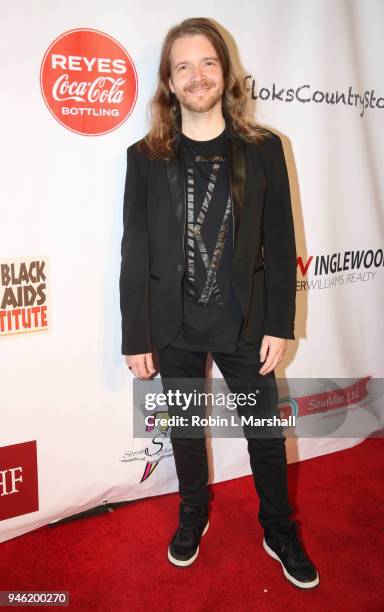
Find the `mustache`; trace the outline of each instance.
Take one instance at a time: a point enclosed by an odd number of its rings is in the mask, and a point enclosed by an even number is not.
[[[185,91],[193,91],[197,89],[212,87],[216,84],[212,81],[204,80],[206,81],[202,81],[195,83],[194,83],[185,88]]]

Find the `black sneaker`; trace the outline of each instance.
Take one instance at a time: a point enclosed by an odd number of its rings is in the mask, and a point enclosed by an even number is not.
[[[172,539],[168,549],[168,559],[172,564],[183,567],[191,565],[196,559],[199,553],[199,545],[201,537],[207,532],[209,526],[208,515],[208,506],[194,506],[181,503],[179,511],[179,526]]]
[[[285,577],[296,586],[302,588],[313,588],[319,584],[319,576],[315,567],[310,561],[306,555],[298,539],[296,524],[294,522],[288,529],[270,528],[265,528],[264,533],[263,546],[266,552],[273,558],[279,561],[282,565]]]

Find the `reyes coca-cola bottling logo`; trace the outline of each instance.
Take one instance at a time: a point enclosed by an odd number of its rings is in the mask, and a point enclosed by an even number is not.
[[[45,53],[40,70],[40,85],[45,102],[53,116],[65,127],[77,133],[87,135],[98,135],[105,134],[119,127],[128,117],[132,111],[137,97],[137,75],[134,64],[127,52],[115,39],[104,33],[93,29],[81,28],[66,32],[54,40]]]

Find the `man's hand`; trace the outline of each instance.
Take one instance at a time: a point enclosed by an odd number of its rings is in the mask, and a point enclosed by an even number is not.
[[[126,362],[133,375],[140,379],[147,379],[151,378],[156,371],[153,364],[153,360],[152,353],[141,354],[131,355],[125,356]]]
[[[260,374],[264,375],[274,370],[283,357],[287,344],[287,339],[265,335],[263,338],[260,350],[260,361],[265,362],[259,371]]]

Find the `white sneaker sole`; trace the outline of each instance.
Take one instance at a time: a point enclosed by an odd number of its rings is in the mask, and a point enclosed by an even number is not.
[[[285,577],[292,583],[297,587],[306,589],[316,587],[319,583],[319,577],[318,572],[316,577],[313,581],[309,582],[301,582],[296,579],[291,575],[289,574],[284,565],[280,559],[273,550],[269,547],[264,538],[263,539],[263,547],[268,554],[273,558],[278,561],[279,561],[282,566]]]
[[[190,559],[186,560],[179,560],[173,557],[170,550],[170,545],[168,548],[168,558],[171,563],[177,566],[183,567],[191,565],[196,559],[199,553],[199,545],[197,548],[195,553]],[[203,532],[202,531],[202,536],[206,533],[209,527],[209,520],[208,520]]]

